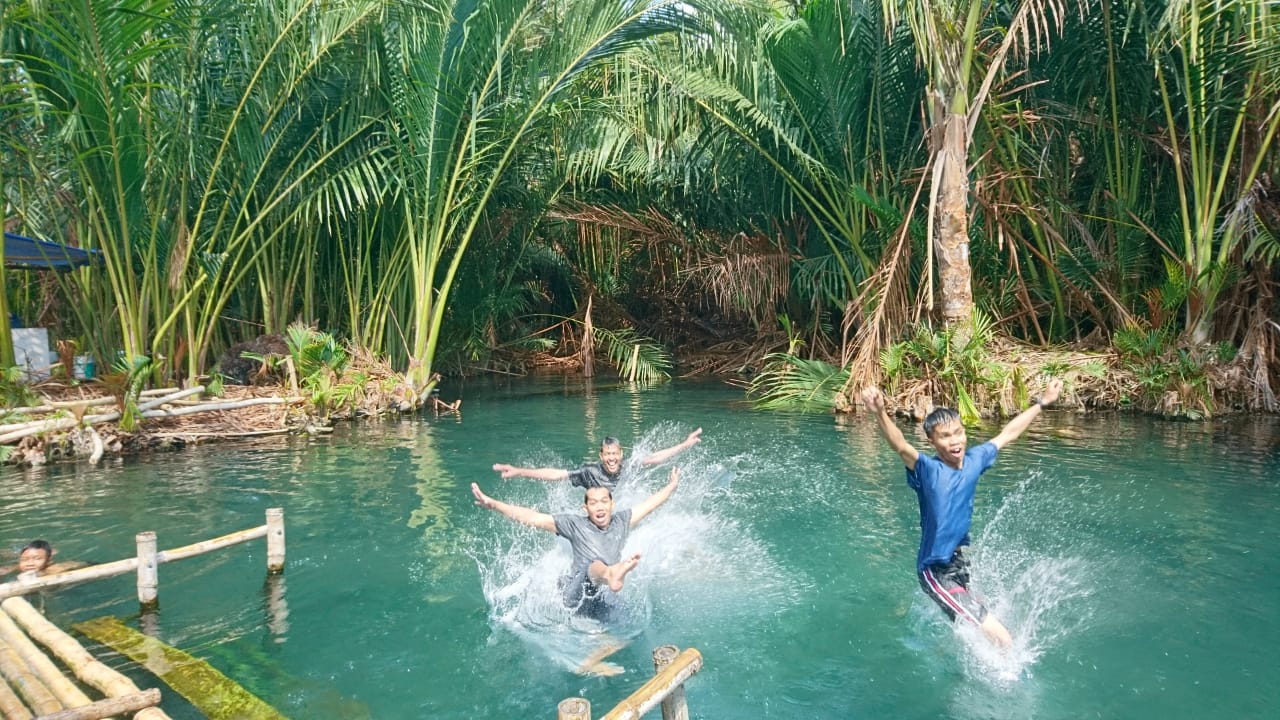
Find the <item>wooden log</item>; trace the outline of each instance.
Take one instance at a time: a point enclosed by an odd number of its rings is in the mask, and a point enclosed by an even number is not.
[[[36,610],[23,598],[13,597],[0,602],[0,607],[34,640],[47,648],[84,683],[101,691],[107,696],[114,697],[139,693],[140,689],[130,679],[97,660],[72,637],[55,626]],[[132,720],[170,720],[167,714],[158,708],[148,708],[138,712]]]
[[[686,696],[683,684],[673,688],[661,704],[661,711],[663,720],[689,720]],[[660,672],[674,661],[680,651],[673,645],[663,645],[654,650],[652,656],[656,673]]]
[[[700,653],[696,649],[690,648],[684,651],[667,666],[602,718],[602,720],[637,720],[667,697],[673,689],[679,687],[690,677],[701,669],[703,661]]]
[[[172,401],[202,393],[205,391],[205,386],[201,385],[185,389],[169,394],[167,394],[138,405],[138,410],[143,411],[154,409]]]
[[[283,572],[285,560],[285,537],[284,514],[282,508],[268,508],[265,513],[267,534],[267,570],[269,574],[278,574]]]
[[[557,705],[557,720],[591,720],[591,710],[589,701],[584,698],[573,697],[564,699]]]
[[[29,593],[39,589],[116,576],[135,571],[138,565],[136,557],[45,576],[21,576],[16,580],[6,583],[0,584],[0,599]]]
[[[133,712],[158,705],[161,698],[160,689],[152,688],[136,693],[110,698],[49,714],[39,716],[34,720],[101,720],[118,714]]]
[[[247,541],[267,536],[268,532],[268,526],[264,525],[236,532],[219,537],[168,550],[158,552],[156,558],[158,563],[169,562],[188,558],[203,554]]]
[[[137,593],[139,602],[143,609],[154,609],[158,604],[158,574],[157,543],[156,534],[152,531],[144,531],[136,535],[137,557]]]
[[[52,419],[13,426],[0,426],[0,444],[10,443],[32,435],[69,429],[81,424],[92,425],[117,420],[122,415],[118,411],[76,419],[72,417]],[[270,397],[266,398],[253,398],[236,401],[216,402],[205,403],[170,410],[156,409],[140,412],[142,418],[176,417],[211,411],[236,409],[260,405],[300,404],[305,399],[301,397],[291,396],[283,398]]]
[[[15,650],[25,663],[41,680],[61,703],[67,709],[91,704],[92,700],[74,683],[70,681],[54,663],[26,636],[12,619],[5,612],[0,612],[0,639],[9,644]]]
[[[6,720],[30,720],[34,717],[10,687],[0,679],[0,715]]]
[[[35,713],[43,714],[63,709],[63,706],[53,694],[27,666],[15,649],[6,642],[0,640],[0,674],[25,702],[28,707]]]

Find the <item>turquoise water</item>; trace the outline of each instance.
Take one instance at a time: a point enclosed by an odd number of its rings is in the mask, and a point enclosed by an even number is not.
[[[160,613],[145,623],[160,638],[208,661],[293,718],[552,718],[562,697],[586,696],[598,717],[651,676],[651,648],[664,644],[699,648],[706,666],[687,686],[691,715],[698,718],[1182,718],[1271,716],[1280,701],[1280,565],[1274,549],[1280,544],[1280,425],[1268,418],[1190,423],[1054,412],[1006,450],[979,487],[974,533],[975,585],[1012,629],[1016,647],[1003,656],[948,625],[918,589],[914,573],[918,512],[899,463],[866,419],[751,412],[738,391],[718,384],[680,383],[642,391],[557,381],[465,390],[462,418],[410,419],[342,426],[331,436],[212,445],[91,467],[66,465],[0,474],[0,543],[13,552],[32,536],[52,539],[62,559],[113,560],[132,554],[134,533],[150,528],[164,549],[261,524],[266,507],[286,509],[288,568],[279,583],[266,583],[262,541],[160,567]],[[548,594],[569,555],[555,538],[474,507],[467,486],[474,481],[501,499],[553,512],[576,512],[582,497],[562,484],[498,479],[492,463],[568,467],[594,456],[594,441],[613,433],[633,457],[679,442],[695,427],[704,428],[703,442],[677,459],[686,478],[671,501],[638,527],[628,546],[644,555],[624,592],[630,612],[607,636],[627,646],[609,659],[625,671],[614,677],[580,676],[571,667],[606,638],[596,626],[565,618]],[[42,599],[48,615],[61,625],[109,613],[139,625],[132,576],[59,590]],[[633,470],[617,497],[624,508],[663,485],[668,468]],[[199,716],[168,690],[164,706],[176,719]],[[973,428],[970,439],[988,439],[998,428]],[[156,684],[115,657],[144,687]]]

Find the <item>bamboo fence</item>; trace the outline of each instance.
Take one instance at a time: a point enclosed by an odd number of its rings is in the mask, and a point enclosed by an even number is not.
[[[680,652],[674,645],[663,645],[652,651],[656,675],[605,715],[601,720],[637,720],[654,708],[660,706],[663,720],[689,720],[689,714],[683,684],[701,669],[703,664],[702,656],[696,649],[690,648]],[[576,697],[563,700],[557,706],[557,720],[592,720],[590,702],[584,698]]]

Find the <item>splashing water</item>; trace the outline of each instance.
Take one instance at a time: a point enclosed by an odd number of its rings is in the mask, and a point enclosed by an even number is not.
[[[723,512],[723,503],[732,502],[732,484],[739,474],[718,464],[703,464],[692,452],[680,457],[681,484],[666,504],[633,528],[623,551],[623,557],[639,551],[642,559],[619,595],[619,611],[606,623],[576,615],[562,604],[557,583],[572,562],[568,541],[558,538],[549,550],[547,534],[519,528],[486,545],[491,556],[474,555],[481,572],[483,592],[496,625],[510,632],[566,670],[587,674],[615,674],[625,669],[613,663],[601,663],[590,669],[591,661],[611,655],[654,625],[687,627],[732,626],[751,614],[768,615],[795,599],[807,584],[802,578],[786,577],[762,543]],[[669,467],[643,468],[636,461],[650,443],[648,435],[633,459],[629,458],[614,496],[618,510],[632,507],[667,483]],[[562,482],[545,485],[546,499],[535,503],[549,513],[581,512],[582,490]]]
[[[960,642],[950,644],[960,671],[972,682],[965,684],[955,705],[968,709],[960,715],[990,718],[995,707],[1003,708],[996,716],[1015,717],[1034,708],[1035,694],[1032,668],[1041,657],[1068,638],[1087,629],[1096,609],[1090,599],[1108,576],[1106,555],[1094,549],[1080,521],[1079,485],[1069,491],[1041,470],[1034,470],[1001,502],[971,548],[971,588],[993,614],[1008,628],[1014,644],[1005,650],[992,643],[976,625],[955,622],[952,633]],[[917,626],[921,631],[934,632],[947,622],[922,595],[915,603],[926,627]]]

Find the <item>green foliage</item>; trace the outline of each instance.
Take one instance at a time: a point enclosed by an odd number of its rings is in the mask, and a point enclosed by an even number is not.
[[[111,371],[102,375],[99,380],[106,390],[115,397],[121,416],[118,422],[121,429],[127,432],[134,430],[143,419],[138,406],[138,402],[152,368],[152,359],[146,356],[135,356],[129,359],[122,355],[114,361]]]
[[[605,352],[621,377],[631,382],[646,384],[660,382],[668,378],[671,365],[670,355],[661,345],[647,338],[639,336],[634,330],[627,328],[612,330],[596,327],[593,330],[596,346]]]
[[[350,360],[350,355],[331,334],[322,332],[302,323],[294,323],[286,328],[285,341],[290,353],[289,361],[292,365],[300,388],[306,392],[309,400],[319,411],[322,417],[327,417],[331,409],[343,407],[363,397],[363,386],[368,376],[343,377]]]
[[[892,389],[905,380],[928,379],[936,402],[955,405],[966,423],[976,420],[981,416],[973,397],[975,392],[980,391],[985,395],[999,393],[1008,383],[1022,383],[1022,378],[1003,365],[990,359],[988,348],[994,336],[994,323],[983,313],[976,311],[966,325],[956,325],[937,331],[924,324],[918,325],[910,338],[890,346],[881,353],[881,362]]]
[[[0,369],[0,404],[5,408],[11,408],[29,406],[35,404],[37,396],[24,381],[26,376],[23,368],[14,366]]]
[[[806,359],[783,353],[766,355],[764,368],[751,381],[748,388],[748,395],[755,398],[754,404],[757,408],[773,410],[795,410],[811,412],[829,412],[838,404],[842,389],[849,379],[848,371],[819,360]]]

